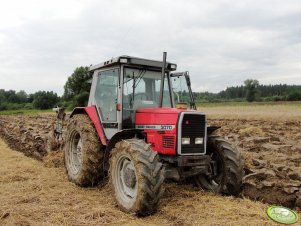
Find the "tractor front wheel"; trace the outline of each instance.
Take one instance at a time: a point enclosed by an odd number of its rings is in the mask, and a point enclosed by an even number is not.
[[[207,149],[208,155],[210,155],[212,163],[212,171],[213,171],[211,175],[198,175],[194,177],[195,184],[200,187],[213,192],[228,195],[237,195],[240,193],[242,186],[242,180],[244,172],[243,167],[244,162],[240,151],[233,147],[229,142],[222,138],[218,136],[211,136],[208,140]]]
[[[142,140],[134,139],[129,139],[127,140],[123,140],[117,143],[115,147],[111,152],[109,173],[110,175],[110,181],[114,190],[116,202],[121,209],[126,212],[144,216],[151,214],[157,210],[159,200],[163,193],[161,186],[164,180],[164,175],[162,163],[159,162],[157,153],[151,150],[148,144]]]

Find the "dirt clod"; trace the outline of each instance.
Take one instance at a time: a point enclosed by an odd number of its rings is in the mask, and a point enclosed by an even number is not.
[[[3,219],[4,219],[10,216],[10,213],[8,212],[6,212],[2,214],[0,218]]]
[[[275,120],[248,120],[212,119],[209,124],[216,125],[221,125],[222,129],[218,133],[224,136],[228,136],[231,141],[237,144],[242,151],[245,158],[245,171],[243,195],[255,200],[259,200],[265,202],[273,204],[279,204],[293,208],[301,205],[300,194],[298,193],[301,189],[301,174],[301,152],[298,151],[299,139],[300,135],[301,121],[295,120],[293,123],[289,122],[278,122]],[[239,133],[239,137],[234,135]]]

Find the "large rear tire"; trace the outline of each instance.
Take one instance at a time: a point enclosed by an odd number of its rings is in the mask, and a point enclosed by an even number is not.
[[[239,150],[231,146],[229,142],[222,138],[218,136],[211,136],[208,140],[207,151],[214,163],[213,170],[215,167],[215,173],[211,175],[198,175],[194,177],[195,184],[198,186],[210,191],[221,194],[230,195],[237,195],[240,193],[242,186],[242,180],[244,172],[243,167],[244,163],[243,158]]]
[[[99,139],[96,131],[93,124],[88,116],[83,114],[72,116],[72,118],[69,121],[67,128],[64,152],[65,167],[69,180],[78,185],[83,187],[96,185],[103,177],[103,156],[102,145]]]
[[[130,139],[126,140],[123,140],[117,143],[114,149],[111,151],[110,166],[109,172],[110,176],[110,181],[113,187],[115,195],[115,199],[118,205],[123,211],[143,216],[149,215],[155,212],[158,206],[160,198],[164,192],[161,186],[164,180],[164,170],[162,165],[159,161],[157,153],[151,150],[149,145],[142,140],[134,139]]]

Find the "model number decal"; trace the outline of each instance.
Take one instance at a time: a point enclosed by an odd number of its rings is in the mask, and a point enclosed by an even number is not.
[[[172,130],[173,128],[173,126],[171,125],[161,125],[161,130]]]
[[[176,127],[173,125],[136,125],[136,129],[143,129],[158,130],[172,130]]]

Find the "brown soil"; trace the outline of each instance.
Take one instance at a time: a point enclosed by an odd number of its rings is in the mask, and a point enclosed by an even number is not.
[[[162,198],[160,207],[157,213],[151,216],[143,218],[139,218],[133,215],[124,213],[117,208],[112,196],[112,192],[111,188],[105,185],[92,188],[81,188],[68,181],[63,168],[46,168],[42,162],[24,156],[21,152],[11,151],[4,142],[0,140],[0,225],[109,225],[229,225],[278,225],[268,218],[266,214],[267,205],[259,202],[255,202],[245,198],[241,198],[225,197],[202,191],[197,190],[191,186],[186,185],[166,184],[166,192]]]
[[[244,155],[246,176],[244,178],[244,188],[241,196],[266,203],[282,205],[297,209],[301,209],[301,122],[299,118],[295,117],[278,120],[278,116],[273,118],[273,114],[268,111],[258,119],[252,115],[247,117],[231,117],[228,112],[227,118],[223,118],[221,113],[216,114],[209,118],[210,125],[219,125],[223,127],[217,132],[227,138],[240,148]],[[44,114],[36,116],[0,116],[0,134],[11,148],[22,152],[26,155],[40,160],[44,160],[44,165],[48,167],[58,167],[62,166],[62,152],[54,152],[47,155],[46,147],[46,139],[47,135],[52,128],[55,116],[51,114]],[[160,213],[164,212],[164,219],[175,219],[171,222],[178,222],[178,224],[191,224],[196,223],[185,217],[185,209],[190,207],[190,201],[194,211],[189,210],[190,214],[194,213],[199,217],[201,210],[197,210],[196,208],[206,209],[203,202],[196,204],[195,200],[204,202],[203,194],[207,198],[205,203],[210,201],[212,197],[223,200],[225,203],[230,200],[239,203],[248,201],[244,199],[235,199],[216,196],[203,192],[199,193],[189,186],[187,188],[182,186],[168,185],[167,190],[160,209],[159,214],[147,219],[159,218]],[[229,220],[221,221],[207,221],[207,225],[219,223],[223,225]],[[12,174],[19,180],[24,182],[23,177],[13,170]],[[178,193],[180,195],[187,196],[189,202],[184,201],[186,197],[178,197]],[[97,218],[101,217],[102,213],[95,213]],[[59,172],[63,174],[62,168],[58,168]],[[44,167],[43,170],[56,170],[54,169],[48,169]],[[85,194],[90,194],[90,188]],[[219,205],[225,205],[220,200]],[[217,207],[215,203],[209,205]],[[265,205],[259,204],[261,209]],[[209,215],[213,214],[214,207]],[[163,224],[169,222],[162,220]],[[239,213],[240,208],[235,211]],[[7,165],[5,161],[2,165]],[[168,206],[168,211],[164,210]],[[66,223],[74,224],[68,221]],[[264,117],[268,114],[268,118]],[[101,199],[106,203],[105,199]],[[249,201],[253,206],[253,202]]]
[[[44,115],[28,116],[0,116],[0,136],[6,140],[10,148],[23,152],[27,156],[40,160],[47,154],[46,147],[46,140],[53,127],[55,119],[55,114],[42,114]]]
[[[212,119],[209,123],[222,126],[218,133],[226,137],[230,140],[242,150],[245,160],[245,167],[246,175],[244,178],[244,186],[243,195],[252,199],[274,204],[280,204],[292,208],[296,207],[301,208],[301,140],[300,142],[301,134],[300,130],[301,126],[301,121],[279,122],[262,120],[224,119]]]

